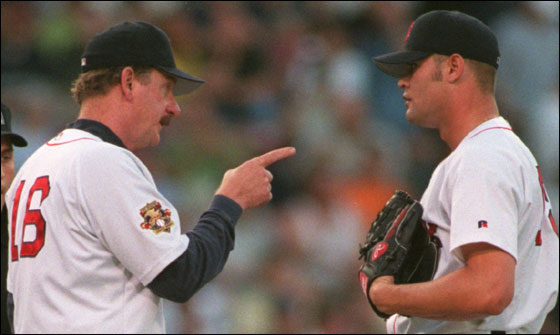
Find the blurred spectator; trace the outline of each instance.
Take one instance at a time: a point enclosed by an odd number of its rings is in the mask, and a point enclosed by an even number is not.
[[[457,9],[480,18],[496,31],[502,55],[499,73],[498,106],[539,160],[558,223],[558,133],[558,2],[442,2],[436,1],[358,2],[196,2],[162,1],[20,2],[1,2],[2,101],[20,112],[13,121],[30,142],[26,149],[32,152],[74,118],[79,110],[69,95],[70,80],[80,72],[80,51],[94,34],[124,20],[145,20],[162,27],[170,37],[178,66],[207,81],[196,93],[178,100],[183,113],[163,132],[160,146],[137,153],[150,169],[162,193],[179,208],[184,230],[191,228],[206,207],[224,171],[250,157],[278,146],[293,145],[299,152],[289,163],[272,166],[274,195],[273,203],[243,218],[237,226],[235,249],[222,274],[185,305],[165,304],[168,332],[174,333],[385,333],[385,323],[370,310],[357,281],[358,247],[374,217],[396,189],[404,189],[419,199],[435,166],[450,152],[436,133],[411,126],[405,119],[405,107],[395,80],[378,72],[370,58],[401,47],[412,18],[431,9]],[[542,331],[558,332],[558,309],[552,312]]]

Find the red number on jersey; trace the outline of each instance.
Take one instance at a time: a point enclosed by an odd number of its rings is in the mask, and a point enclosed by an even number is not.
[[[543,207],[546,212],[547,206],[548,204],[549,206],[549,200],[545,186],[543,180],[542,174],[539,166],[535,167],[537,168],[538,176],[541,189],[543,198]],[[559,233],[552,214],[552,209],[550,208],[548,212],[548,217],[553,230],[554,230],[557,236]]]
[[[12,254],[11,261],[17,261],[21,257],[35,257],[41,250],[45,242],[46,222],[41,213],[40,209],[30,209],[31,201],[35,192],[41,191],[39,206],[49,194],[50,190],[49,176],[43,176],[37,178],[34,183],[29,192],[26,203],[26,209],[22,227],[21,249],[18,254],[18,248],[15,243],[17,215],[22,191],[25,181],[21,181],[16,192],[12,214],[11,227],[11,246]],[[35,240],[29,242],[25,242],[26,226],[35,225]]]

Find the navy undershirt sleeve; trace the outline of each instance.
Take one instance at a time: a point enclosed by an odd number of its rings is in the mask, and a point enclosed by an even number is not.
[[[15,334],[14,321],[13,317],[14,313],[15,305],[14,307],[13,295],[9,292],[8,291],[7,298],[7,312],[9,323],[11,330],[12,333]]]
[[[227,260],[229,253],[234,247],[234,231],[235,225],[242,213],[242,208],[235,202],[227,197],[220,195],[215,195],[210,207],[201,217],[199,221],[192,231],[187,233],[189,240],[188,248],[184,253],[166,267],[148,286],[152,292],[160,297],[176,302],[185,302],[191,297],[202,287],[221,272]]]

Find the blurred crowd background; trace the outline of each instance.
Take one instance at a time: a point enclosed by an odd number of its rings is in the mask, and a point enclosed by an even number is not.
[[[409,125],[405,118],[405,106],[395,80],[377,70],[370,57],[402,48],[405,34],[413,18],[432,9],[457,9],[479,18],[495,31],[502,55],[497,90],[499,110],[538,158],[558,222],[559,146],[559,39],[558,2],[536,1],[441,2],[419,1],[367,2],[358,1],[312,2],[214,2],[136,1],[1,2],[1,100],[13,110],[13,128],[31,143],[27,148],[16,148],[16,169],[35,150],[76,118],[80,107],[71,99],[70,84],[80,73],[80,56],[88,40],[95,34],[123,21],[150,21],[169,34],[178,67],[207,81],[193,94],[177,99],[183,112],[163,130],[160,146],[136,152],[152,173],[161,193],[180,210],[182,230],[190,230],[209,204],[225,171],[252,157],[281,146],[296,146],[297,155],[272,166],[274,200],[268,205],[245,213],[237,225],[235,247],[222,273],[185,304],[165,304],[168,333],[385,333],[384,322],[371,311],[358,282],[358,244],[363,240],[373,218],[397,188],[420,198],[436,165],[450,153],[436,132]],[[558,304],[547,320],[542,332],[558,333]]]

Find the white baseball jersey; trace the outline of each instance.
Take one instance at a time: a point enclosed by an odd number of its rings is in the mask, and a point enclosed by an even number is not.
[[[86,131],[75,129],[66,129],[35,152],[20,169],[7,193],[10,239],[8,290],[15,297],[14,324],[16,333],[165,333],[161,299],[146,287],[163,269],[186,250],[189,242],[188,237],[180,234],[180,223],[176,209],[158,192],[150,173],[140,160],[128,150],[106,142]]]
[[[539,333],[548,312],[553,308],[557,300],[559,279],[559,249],[558,235],[551,212],[551,207],[542,180],[537,162],[529,150],[515,134],[506,120],[498,117],[483,123],[469,133],[455,150],[437,167],[421,200],[424,211],[423,218],[435,231],[442,244],[436,279],[457,270],[466,265],[459,247],[470,243],[485,242],[504,250],[516,259],[514,296],[510,305],[499,315],[477,320],[455,322],[394,315],[387,320],[387,332],[392,333],[488,333],[492,330],[504,330],[510,333]]]

